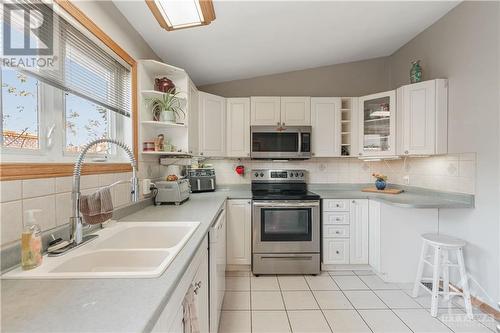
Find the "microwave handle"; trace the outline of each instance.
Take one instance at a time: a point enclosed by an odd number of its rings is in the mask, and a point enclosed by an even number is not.
[[[302,151],[302,133],[300,130],[298,133],[298,152],[301,153]]]

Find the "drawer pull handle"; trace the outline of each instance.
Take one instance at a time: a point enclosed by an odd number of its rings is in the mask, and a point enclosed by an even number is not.
[[[340,221],[341,219],[340,218],[336,218],[336,221]]]
[[[336,231],[336,234],[340,234],[340,232],[338,231]]]
[[[340,253],[337,249],[336,254],[340,254]]]
[[[339,208],[340,206],[340,204],[336,204],[336,207]]]

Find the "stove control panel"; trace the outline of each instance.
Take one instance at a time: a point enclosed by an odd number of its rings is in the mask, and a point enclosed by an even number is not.
[[[252,177],[252,181],[263,182],[281,182],[285,183],[292,182],[306,182],[306,177],[307,171],[303,170],[273,169],[254,169],[251,173]]]

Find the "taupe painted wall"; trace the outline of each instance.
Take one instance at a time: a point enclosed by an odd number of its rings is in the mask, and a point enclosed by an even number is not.
[[[206,85],[197,88],[202,91],[226,97],[270,96],[358,96],[383,91],[389,89],[389,83],[387,63],[387,57],[361,61],[315,68],[246,79]]]
[[[440,231],[469,241],[466,250],[466,265],[471,275],[485,291],[487,296],[474,283],[474,291],[493,306],[500,300],[500,255],[498,245],[500,241],[499,207],[500,199],[499,193],[500,183],[498,170],[500,162],[499,89],[499,6],[499,2],[464,2],[458,6],[391,56],[389,60],[389,75],[392,88],[408,83],[408,63],[414,59],[422,59],[424,79],[449,78],[449,153],[477,152],[476,208],[469,210],[442,210],[440,216]]]

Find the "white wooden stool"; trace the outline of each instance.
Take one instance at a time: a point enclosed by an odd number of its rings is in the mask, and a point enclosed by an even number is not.
[[[419,288],[422,287],[432,295],[431,308],[431,315],[436,318],[438,311],[439,294],[443,296],[445,300],[449,300],[449,296],[463,296],[467,315],[471,320],[473,317],[472,308],[467,274],[465,268],[463,254],[463,248],[467,244],[463,240],[440,234],[434,234],[430,233],[422,235],[423,243],[420,261],[418,267],[417,273],[412,296],[417,297],[419,292]],[[462,291],[450,292],[449,287],[450,278],[449,267],[457,267],[460,275]],[[425,263],[429,265],[433,268],[433,274],[432,278],[423,277],[424,267]],[[457,262],[455,263],[451,262],[449,257],[450,251],[455,251]],[[434,249],[433,256],[426,254],[430,246]],[[442,274],[442,287],[440,287],[441,281],[441,272]]]

